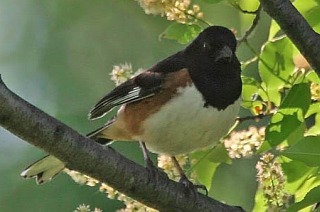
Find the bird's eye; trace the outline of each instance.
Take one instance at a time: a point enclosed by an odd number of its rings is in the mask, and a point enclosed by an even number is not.
[[[211,49],[211,48],[210,44],[206,43],[203,43],[203,48],[208,51],[212,50]]]

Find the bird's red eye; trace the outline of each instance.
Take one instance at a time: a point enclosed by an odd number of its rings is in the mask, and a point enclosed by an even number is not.
[[[204,44],[203,42],[203,48],[208,51],[212,50],[211,49],[211,48],[210,44],[209,44],[205,42]]]

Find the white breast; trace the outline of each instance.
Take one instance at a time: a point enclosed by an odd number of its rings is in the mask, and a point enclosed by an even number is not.
[[[145,133],[140,137],[135,139],[144,141],[148,149],[153,152],[163,154],[174,155],[191,152],[195,150],[215,145],[228,131],[234,122],[239,110],[240,104],[240,98],[233,104],[229,106],[224,110],[219,111],[211,106],[207,107],[204,107],[204,101],[202,96],[193,85],[182,88],[178,91],[180,94],[163,106],[159,112],[152,115],[144,124]]]

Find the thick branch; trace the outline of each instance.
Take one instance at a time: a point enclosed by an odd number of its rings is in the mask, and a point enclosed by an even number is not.
[[[314,31],[304,18],[291,3],[290,0],[260,0],[261,4],[263,8],[280,26],[283,31],[284,31],[305,57],[318,74],[320,76],[320,35]]]
[[[4,84],[0,78],[0,124],[9,131],[30,143],[42,149],[58,158],[65,163],[68,168],[79,171],[108,184],[123,193],[149,206],[162,211],[243,211],[239,208],[226,205],[201,194],[196,195],[192,192],[186,192],[184,186],[171,180],[169,180],[165,174],[157,174],[151,177],[147,170],[122,156],[112,149],[108,147],[104,147],[81,135],[75,131],[22,99],[9,90]]]

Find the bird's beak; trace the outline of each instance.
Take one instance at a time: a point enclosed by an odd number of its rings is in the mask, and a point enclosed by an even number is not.
[[[230,47],[225,45],[218,53],[215,58],[214,61],[217,62],[221,60],[230,62],[232,57],[233,57],[233,52]]]

